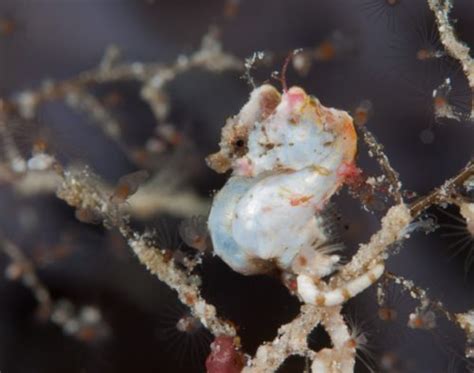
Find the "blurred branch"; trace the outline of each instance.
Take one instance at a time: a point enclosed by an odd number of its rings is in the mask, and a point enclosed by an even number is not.
[[[34,265],[26,256],[19,247],[12,242],[3,237],[0,237],[0,244],[3,251],[10,259],[12,263],[7,267],[7,277],[11,280],[21,279],[23,284],[30,289],[40,307],[40,315],[46,318],[48,318],[53,308],[51,296],[48,289],[41,281],[36,273]]]
[[[442,185],[427,195],[421,198],[410,206],[410,212],[413,218],[418,216],[430,206],[443,203],[451,203],[455,201],[457,194],[455,190],[460,185],[472,175],[474,175],[474,161],[471,160],[457,175],[447,181]]]
[[[97,178],[93,176],[89,170],[84,170],[77,172],[73,170],[66,170],[62,171],[60,167],[57,167],[62,180],[56,195],[78,210],[91,212],[91,216],[102,219],[106,227],[118,229],[127,240],[130,246],[142,264],[153,274],[177,292],[179,298],[182,303],[190,307],[192,314],[200,320],[202,324],[216,336],[221,335],[236,336],[236,330],[230,323],[219,318],[216,311],[215,307],[209,304],[201,297],[199,287],[200,282],[197,275],[189,276],[177,267],[173,258],[167,256],[165,251],[153,244],[153,237],[148,237],[135,232],[128,226],[128,218],[124,213],[122,207],[111,202],[111,196],[102,190],[96,182]]]
[[[474,59],[470,55],[470,50],[469,46],[459,40],[456,35],[454,28],[449,18],[453,5],[452,0],[427,0],[430,8],[435,15],[442,44],[450,55],[461,63],[463,69],[473,95],[474,95]],[[470,119],[474,121],[474,96],[471,99],[471,115]]]

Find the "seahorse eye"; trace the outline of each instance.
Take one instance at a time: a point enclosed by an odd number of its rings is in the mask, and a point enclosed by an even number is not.
[[[234,142],[233,144],[234,152],[238,157],[243,156],[247,151],[246,141],[242,138],[237,138]]]

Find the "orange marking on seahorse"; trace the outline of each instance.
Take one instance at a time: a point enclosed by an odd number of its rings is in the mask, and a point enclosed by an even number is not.
[[[294,198],[290,198],[290,202],[291,206],[298,206],[307,202],[313,198],[315,196],[311,195],[304,195],[306,196],[302,196]]]

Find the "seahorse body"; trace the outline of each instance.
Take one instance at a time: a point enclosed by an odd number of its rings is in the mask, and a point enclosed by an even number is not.
[[[347,112],[324,107],[316,98],[309,96],[300,87],[293,87],[281,95],[271,85],[263,85],[252,92],[249,100],[238,115],[228,120],[222,131],[221,150],[208,158],[208,164],[219,173],[233,169],[232,176],[214,198],[208,224],[215,252],[233,269],[244,274],[253,274],[265,272],[276,265],[282,269],[288,269],[300,251],[318,246],[327,240],[322,220],[318,215],[332,195],[340,188],[344,178],[340,170],[354,162],[357,140],[351,116]]]

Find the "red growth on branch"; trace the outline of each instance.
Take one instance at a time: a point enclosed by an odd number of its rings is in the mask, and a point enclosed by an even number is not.
[[[206,368],[208,373],[240,373],[244,365],[244,357],[241,351],[235,345],[233,337],[225,336],[217,336],[211,346],[211,352],[206,361]]]

